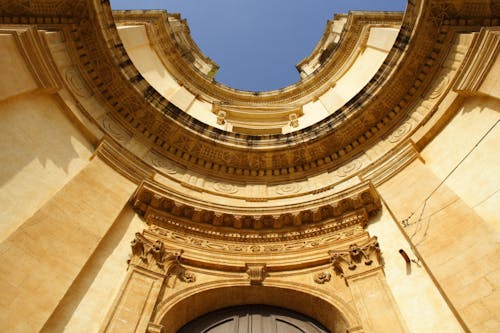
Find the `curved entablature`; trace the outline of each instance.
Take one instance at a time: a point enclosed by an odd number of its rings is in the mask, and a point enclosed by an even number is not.
[[[192,199],[188,200],[169,190],[150,183],[143,183],[138,189],[132,201],[135,209],[144,216],[153,214],[158,217],[163,215],[167,219],[180,219],[186,222],[194,223],[201,230],[208,226],[231,232],[241,229],[240,237],[246,238],[245,232],[261,231],[258,237],[269,241],[276,237],[283,238],[283,234],[301,226],[303,234],[322,232],[326,232],[331,229],[335,230],[356,224],[365,225],[369,216],[375,216],[381,206],[378,195],[367,181],[345,191],[341,191],[332,196],[324,198],[315,198],[295,204],[280,205],[276,204],[271,207],[253,201],[250,205],[230,208],[221,204],[207,204],[200,200],[196,202]],[[280,236],[275,236],[277,231],[280,231]],[[315,229],[310,232],[306,229]]]
[[[396,42],[373,78],[352,98],[326,118],[306,128],[285,134],[263,135],[249,135],[228,132],[203,123],[182,110],[148,83],[130,58],[117,30],[110,7],[105,3],[89,3],[81,2],[44,11],[44,7],[22,7],[19,14],[6,15],[2,21],[7,24],[36,21],[40,28],[53,29],[62,23],[72,26],[62,32],[81,79],[91,90],[88,94],[103,102],[103,109],[89,107],[89,117],[103,132],[119,142],[123,138],[132,138],[135,143],[126,148],[143,159],[154,154],[156,159],[185,170],[228,182],[284,183],[333,173],[340,165],[361,155],[400,127],[403,121],[420,102],[423,95],[428,94],[434,79],[432,73],[438,71],[449,49],[455,29],[470,29],[484,23],[475,23],[475,17],[493,16],[489,2],[479,7],[480,16],[464,9],[465,3],[424,1],[409,3]],[[277,91],[250,97],[270,101],[269,107],[273,106],[272,98],[282,100],[290,97],[291,90]],[[299,84],[317,80],[326,69],[326,65],[317,73]],[[346,40],[347,34],[338,45],[339,49],[331,55],[346,54],[339,51]],[[146,26],[167,29],[165,25],[155,23]],[[208,88],[216,85],[206,79]],[[353,15],[352,19],[364,17]],[[15,15],[24,15],[18,20]]]
[[[295,84],[280,90],[264,92],[251,92],[236,90],[220,84],[212,80],[199,70],[200,65],[194,62],[192,54],[199,54],[199,49],[193,44],[182,44],[177,41],[186,39],[185,34],[187,27],[179,29],[179,19],[171,14],[157,11],[118,11],[113,14],[118,24],[120,36],[133,63],[151,86],[176,107],[208,125],[231,132],[252,135],[280,134],[300,130],[326,117],[334,112],[342,105],[358,93],[373,76],[386,57],[393,44],[398,32],[402,17],[401,13],[373,12],[352,12],[348,15],[343,15],[327,24],[327,28],[322,38],[313,52],[307,65],[308,77]],[[220,105],[228,105],[232,111],[222,110]],[[289,112],[291,108],[299,111]],[[314,76],[310,69],[314,67]]]
[[[299,72],[301,78],[304,78],[310,75],[326,61],[331,55],[335,47],[338,43],[348,18],[347,14],[335,14],[333,20],[328,20],[325,30],[322,37],[313,50],[310,55],[306,57],[297,64],[296,67]]]

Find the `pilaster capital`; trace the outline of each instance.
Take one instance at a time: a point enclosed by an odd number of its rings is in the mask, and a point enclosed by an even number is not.
[[[132,253],[128,262],[130,266],[136,267],[166,277],[175,275],[184,282],[194,282],[196,279],[194,274],[189,272],[181,265],[180,260],[183,250],[179,249],[167,249],[161,240],[154,241],[150,240],[140,233],[136,233],[134,239],[131,244]]]
[[[346,279],[346,280],[353,277],[358,276],[371,271],[382,268],[382,260],[380,247],[376,236],[372,236],[369,240],[360,244],[354,243],[350,244],[348,248],[339,250],[330,250],[329,253],[335,272]]]

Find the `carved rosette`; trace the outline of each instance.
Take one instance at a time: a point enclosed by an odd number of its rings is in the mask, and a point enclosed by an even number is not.
[[[186,270],[180,263],[180,258],[184,250],[167,250],[165,247],[163,242],[159,240],[154,241],[147,239],[142,233],[136,233],[134,239],[131,243],[132,252],[128,262],[130,266],[138,267],[143,269],[169,277],[174,275],[182,281],[187,282],[193,282],[197,279],[194,274]]]
[[[331,274],[328,272],[318,272],[320,273],[316,273],[313,278],[315,282],[319,284],[323,284],[330,281],[331,279]]]
[[[362,274],[366,272],[381,268],[382,266],[382,262],[381,253],[377,238],[374,236],[366,242],[362,244],[353,243],[346,250],[331,250],[329,253],[335,272],[345,279]]]

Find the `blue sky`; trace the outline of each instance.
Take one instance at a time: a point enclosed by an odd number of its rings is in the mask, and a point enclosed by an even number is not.
[[[310,53],[321,37],[328,19],[332,18],[334,13],[346,13],[350,10],[368,10],[405,11],[406,1],[399,0],[386,0],[382,1],[366,0],[217,0],[134,0],[111,0],[112,9],[164,9],[169,12],[180,13],[183,18],[187,18],[192,37],[206,56],[211,58],[221,66],[215,80],[234,88],[255,91],[262,91],[282,88],[300,80],[295,65]]]

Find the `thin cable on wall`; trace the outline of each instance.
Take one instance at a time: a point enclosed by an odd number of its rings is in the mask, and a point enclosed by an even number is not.
[[[427,206],[428,201],[436,192],[448,179],[461,165],[489,134],[497,125],[500,121],[500,120],[497,120],[480,139],[471,149],[459,162],[433,190],[423,201],[418,207],[417,211],[419,211],[418,219],[414,222],[410,222],[410,220],[416,212],[411,212],[409,216],[401,220],[400,222],[404,229],[412,225],[416,225],[415,229],[410,237],[410,240],[414,240],[413,239],[421,229],[419,226],[423,219],[423,214]],[[430,222],[431,217],[449,206],[456,202],[458,200],[453,200],[452,202],[443,207],[429,215],[427,221],[424,234],[423,234],[422,238],[416,245],[420,244],[426,238]]]

